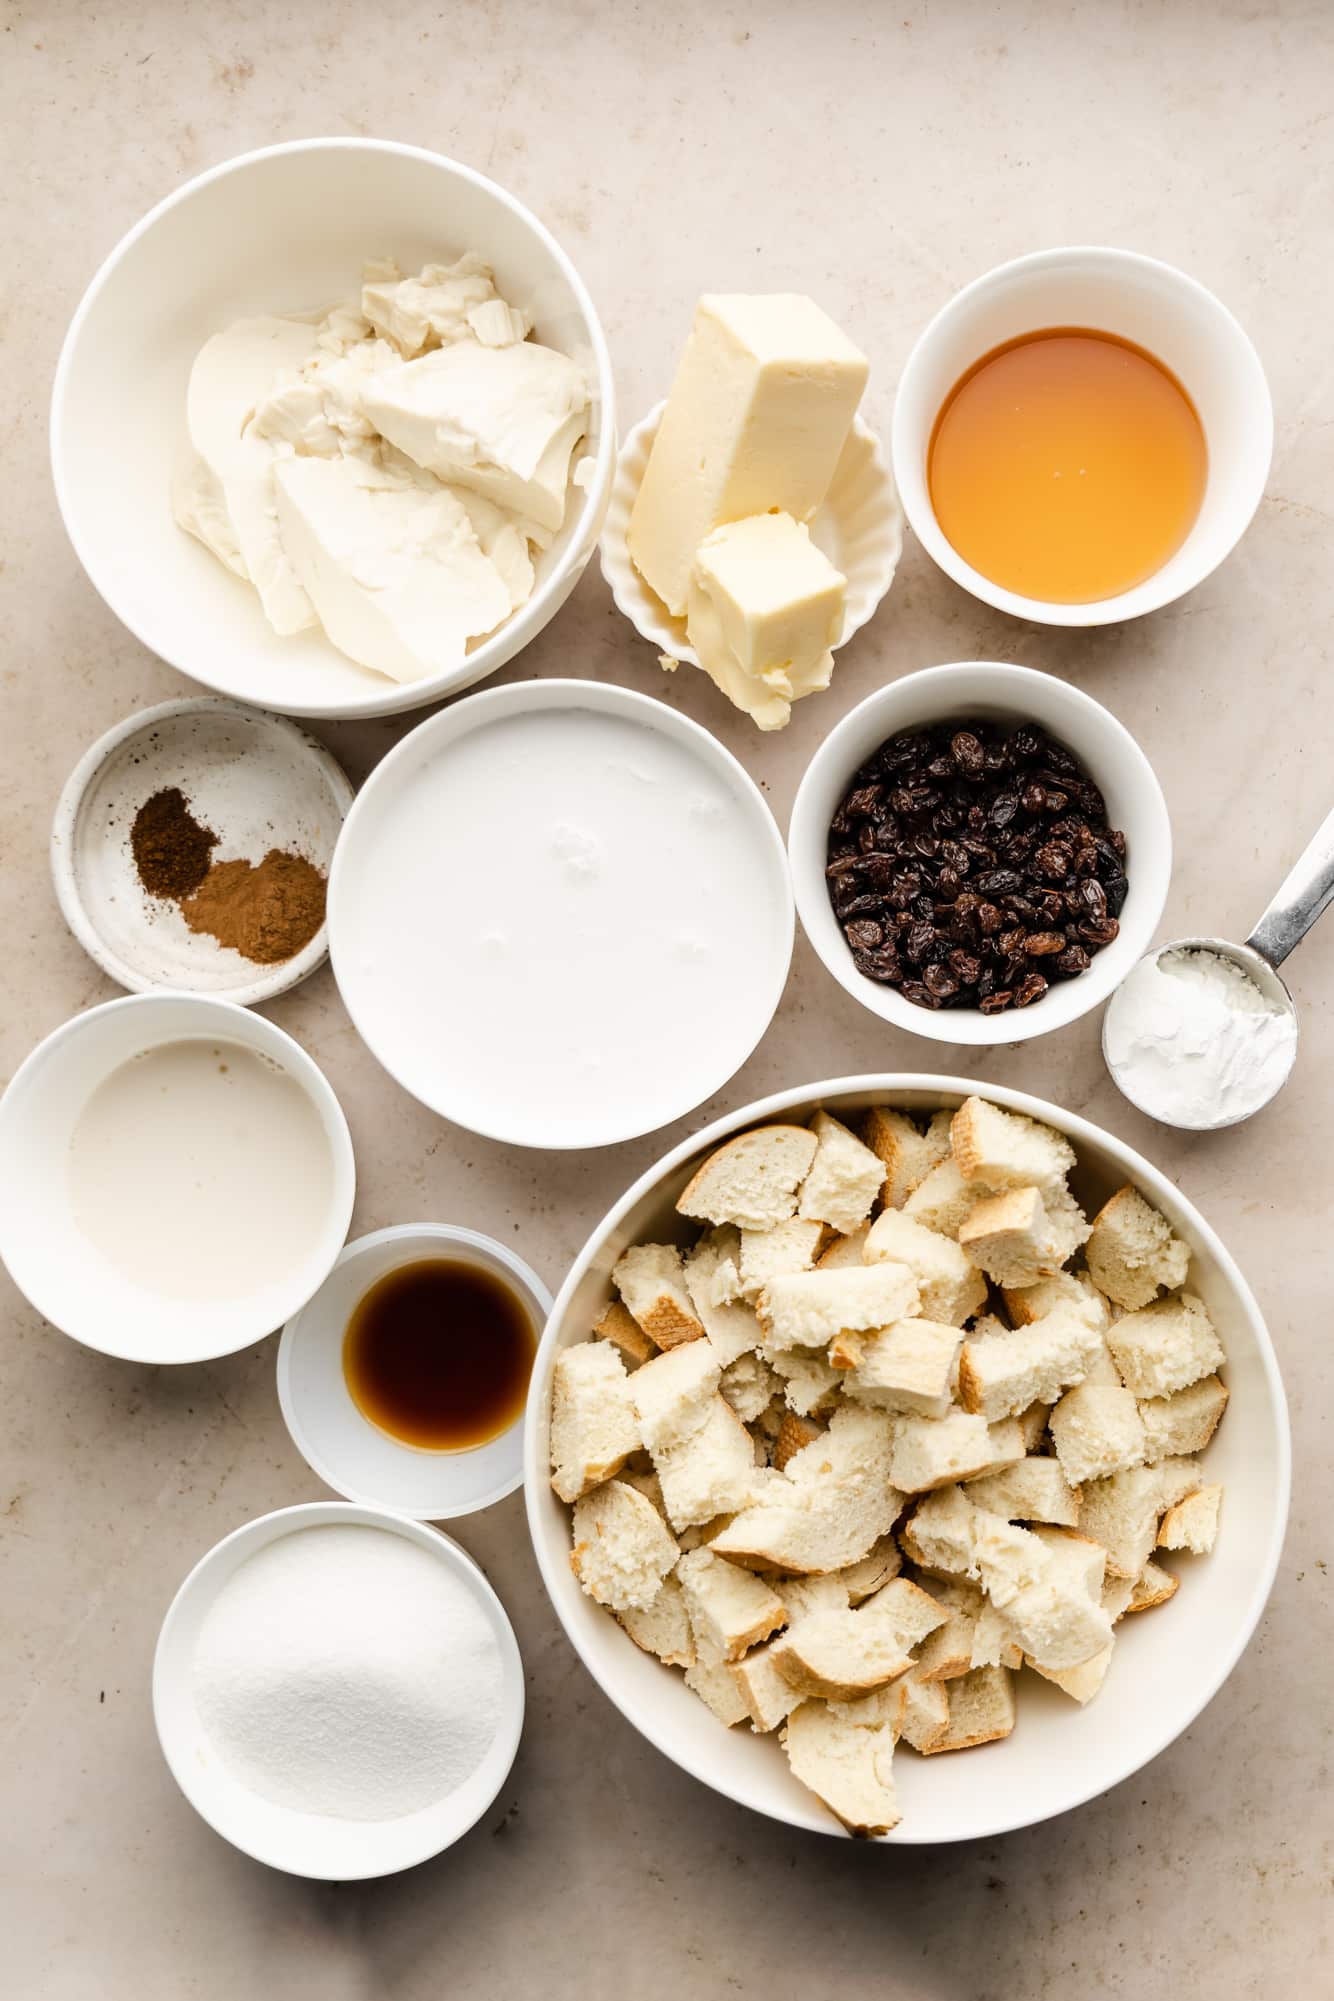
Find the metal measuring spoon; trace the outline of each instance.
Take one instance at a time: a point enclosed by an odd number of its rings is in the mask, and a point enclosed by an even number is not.
[[[1164,954],[1186,952],[1210,953],[1230,961],[1252,980],[1271,1007],[1282,1011],[1292,1022],[1291,1051],[1285,1069],[1266,1093],[1241,1111],[1186,1121],[1136,1092],[1126,1069],[1113,1063],[1108,1032],[1114,1037],[1126,983],[1113,995],[1103,1019],[1102,1048],[1109,1071],[1122,1093],[1149,1117],[1190,1130],[1215,1130],[1242,1122],[1269,1103],[1286,1082],[1297,1052],[1298,1016],[1294,1000],[1277,970],[1334,898],[1334,814],[1330,812],[1243,944],[1208,936],[1181,938],[1158,947],[1138,963],[1157,962]]]

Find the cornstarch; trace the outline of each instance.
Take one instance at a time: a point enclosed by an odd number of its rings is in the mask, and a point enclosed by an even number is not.
[[[1212,951],[1190,948],[1162,953],[1139,962],[1116,994],[1106,1016],[1105,1045],[1109,1066],[1135,1102],[1173,1124],[1198,1127],[1244,1117],[1266,1103],[1287,1077],[1295,1052],[1297,1028],[1293,1014],[1269,1000],[1254,980],[1232,960]]]
[[[219,1595],[202,1625],[191,1666],[197,1711],[219,1759],[244,1787],[281,1807],[353,1821],[392,1820],[432,1804],[462,1785],[479,1766],[495,1736],[500,1716],[501,1662],[495,1635],[470,1591],[421,1548],[390,1532],[360,1525],[309,1528],[279,1539],[243,1562]]]

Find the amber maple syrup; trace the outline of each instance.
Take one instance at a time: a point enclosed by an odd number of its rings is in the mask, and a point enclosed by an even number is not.
[[[535,1348],[534,1330],[527,1309],[505,1282],[474,1264],[431,1258],[402,1266],[382,1276],[355,1305],[343,1342],[343,1371],[352,1399],[369,1421],[401,1443],[430,1451],[459,1451],[483,1445],[506,1430],[523,1412]]]
[[[958,553],[987,579],[1018,594],[1048,602],[1085,604],[1117,595],[1152,577],[1184,542],[1199,512],[1207,476],[1207,447],[1200,420],[1183,386],[1150,352],[1117,337],[1084,328],[1052,328],[1006,343],[981,358],[954,386],[937,417],[928,454],[928,486],[939,526]]]

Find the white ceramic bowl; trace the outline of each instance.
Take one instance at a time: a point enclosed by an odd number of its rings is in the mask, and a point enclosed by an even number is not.
[[[182,1583],[164,1619],[154,1658],[152,1693],[156,1729],[167,1764],[186,1799],[216,1832],[252,1859],[297,1875],[324,1880],[351,1881],[388,1875],[428,1859],[457,1842],[487,1810],[505,1782],[518,1747],[524,1715],[523,1664],[506,1611],[477,1563],[444,1534],[385,1510],[324,1501],[266,1513],[228,1535],[201,1559]],[[501,1656],[501,1716],[495,1739],[478,1769],[452,1795],[412,1813],[388,1821],[347,1821],[279,1806],[247,1790],[221,1763],[199,1717],[191,1688],[191,1661],[203,1622],[224,1586],[244,1561],[284,1536],[319,1527],[360,1525],[397,1535],[426,1552],[469,1591],[490,1626]]]
[[[109,976],[131,991],[200,991],[249,1006],[289,990],[319,968],[327,957],[327,927],[323,923],[306,945],[289,959],[262,967],[188,927],[172,904],[148,895],[137,873],[128,837],[140,806],[161,787],[180,787],[197,819],[218,834],[217,861],[243,857],[257,863],[273,847],[304,855],[326,874],[354,789],[329,751],[294,723],[240,704],[206,697],[164,703],[123,720],[90,747],[69,777],[57,806],[50,846],[53,879],[63,916],[81,945]]]
[[[809,525],[813,541],[847,579],[843,630],[837,646],[842,647],[867,623],[890,588],[902,550],[903,515],[878,437],[862,419],[856,417],[825,498]],[[630,518],[666,402],[656,405],[627,436],[619,452],[600,549],[602,571],[618,609],[659,653],[699,667],[698,657],[687,638],[685,619],[673,617],[631,562],[627,540]]]
[[[1005,663],[967,662],[925,669],[882,687],[850,712],[817,749],[799,786],[790,818],[789,849],[798,912],[807,937],[832,976],[864,1006],[893,1024],[936,1041],[972,1045],[1016,1043],[1069,1024],[1105,1000],[1145,951],[1161,917],[1171,875],[1171,831],[1161,788],[1142,750],[1112,714],[1078,689],[1047,674]],[[856,770],[881,743],[907,729],[966,716],[1036,722],[1072,751],[1104,793],[1111,825],[1126,833],[1128,893],[1116,941],[1095,954],[1087,972],[1053,986],[1029,1007],[987,1016],[976,1010],[928,1010],[858,972],[829,898],[825,872],[830,821]]]
[[[182,671],[218,692],[290,714],[325,718],[402,714],[495,673],[544,627],[567,597],[595,549],[616,457],[612,368],[597,313],[569,257],[528,210],[484,176],[429,151],[378,140],[331,138],[299,141],[240,156],[184,185],[135,226],[103,264],[76,312],[60,357],[52,401],[52,460],[58,503],[79,560],[108,605],[142,642]],[[406,272],[467,250],[488,258],[503,296],[533,312],[536,335],[585,367],[592,399],[586,444],[594,468],[588,486],[572,488],[565,527],[536,563],[537,587],[527,604],[451,671],[401,686],[350,661],[317,630],[282,639],[267,624],[254,593],[173,521],[168,487],[184,438],[186,384],[195,355],[205,340],[247,314],[315,310],[355,293],[366,259],[393,254]]]
[[[1103,1198],[1128,1179],[1161,1209],[1192,1249],[1191,1282],[1207,1303],[1227,1353],[1228,1412],[1206,1458],[1211,1477],[1225,1483],[1226,1498],[1218,1544],[1209,1559],[1167,1559],[1182,1581],[1172,1604],[1123,1625],[1107,1681],[1090,1710],[1081,1710],[1055,1688],[1025,1675],[1016,1727],[1010,1739],[964,1755],[919,1760],[905,1749],[894,1760],[903,1821],[885,1840],[894,1845],[990,1838],[1074,1808],[1137,1772],[1192,1723],[1235,1667],[1264,1609],[1282,1546],[1289,1498],[1290,1444],[1283,1389],[1266,1327],[1246,1282],[1217,1235],[1171,1181],[1111,1134],[1038,1098],[971,1079],[889,1074],[799,1086],[738,1110],[675,1148],[633,1185],[592,1233],[559,1294],[536,1361],[525,1436],[526,1502],[538,1564],[557,1615],[592,1676],[629,1721],[668,1758],[731,1800],[791,1825],[833,1835],[842,1831],[832,1817],[791,1775],[777,1742],[742,1729],[726,1730],[673,1672],[639,1650],[611,1616],[583,1593],[569,1567],[570,1513],[548,1484],[551,1374],[558,1349],[583,1340],[610,1294],[610,1268],[631,1243],[688,1238],[673,1204],[704,1153],[738,1130],[769,1119],[805,1119],[819,1105],[845,1116],[875,1103],[929,1112],[978,1091],[999,1104],[1047,1121],[1069,1135],[1081,1156],[1077,1186],[1087,1202]]]
[[[957,294],[930,322],[911,351],[897,390],[892,429],[894,477],[909,523],[930,555],[956,582],[990,605],[1035,623],[1090,627],[1128,619],[1169,604],[1204,580],[1227,556],[1249,523],[1263,494],[1274,442],[1272,406],[1263,370],[1251,342],[1233,315],[1197,281],[1157,260],[1117,248],[1071,247],[1038,252],[993,269]],[[1206,491],[1197,520],[1183,544],[1158,572],[1130,590],[1093,603],[1061,604],[1026,597],[996,585],[966,562],[947,539],[936,520],[927,482],[928,449],[936,419],[952,388],[974,363],[1000,344],[1052,327],[1084,327],[1116,335],[1147,349],[1171,370],[1189,393],[1202,423],[1209,453]]]
[[[196,994],[159,993],[120,998],[77,1015],[45,1039],[20,1066],[0,1102],[0,1256],[16,1286],[44,1318],[84,1345],[115,1357],[154,1364],[198,1362],[242,1349],[277,1329],[316,1291],[335,1262],[349,1227],[355,1190],[355,1168],[348,1126],[334,1092],[313,1060],[294,1040],[263,1017],[235,1003]],[[327,1139],[332,1165],[328,1212],[318,1241],[271,1282],[226,1300],[176,1299],[135,1284],[92,1244],[74,1219],[65,1181],[71,1133],[91,1095],[114,1070],[146,1051],[181,1039],[214,1038],[253,1050],[293,1078],[313,1104]]]
[[[616,1144],[671,1122],[719,1090],[759,1044],[781,997],[790,962],[794,923],[786,854],[772,814],[752,779],[713,735],[662,702],[607,682],[543,679],[480,692],[423,722],[378,764],[353,805],[334,856],[328,896],[331,961],[345,1007],[372,1053],[401,1086],[442,1116],[497,1142],[556,1150]],[[542,734],[540,771],[531,762],[534,724]]]
[[[451,1260],[478,1267],[499,1279],[524,1304],[536,1339],[552,1307],[551,1293],[529,1266],[498,1241],[459,1226],[426,1223],[393,1226],[349,1243],[318,1293],[284,1328],[278,1354],[277,1379],[281,1409],[293,1442],[317,1476],[347,1500],[424,1520],[451,1519],[487,1508],[514,1491],[522,1481],[522,1416],[489,1443],[462,1451],[429,1451],[403,1444],[382,1431],[363,1414],[349,1393],[342,1365],[343,1339],[356,1304],[379,1279],[404,1265],[428,1259]]]

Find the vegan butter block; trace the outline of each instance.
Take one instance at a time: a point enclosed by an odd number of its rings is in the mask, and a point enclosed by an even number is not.
[[[700,544],[720,525],[777,510],[804,522],[815,512],[829,486],[867,379],[868,361],[814,302],[800,294],[706,295],[701,299],[631,515],[627,542],[634,565],[676,618],[687,615],[691,573]]]
[[[687,632],[701,665],[731,702],[767,730],[782,728],[789,722],[793,700],[828,687],[833,667],[832,648],[842,634],[845,578],[813,543],[806,527],[785,513],[763,513],[721,525],[705,538],[698,550],[688,589]]]

